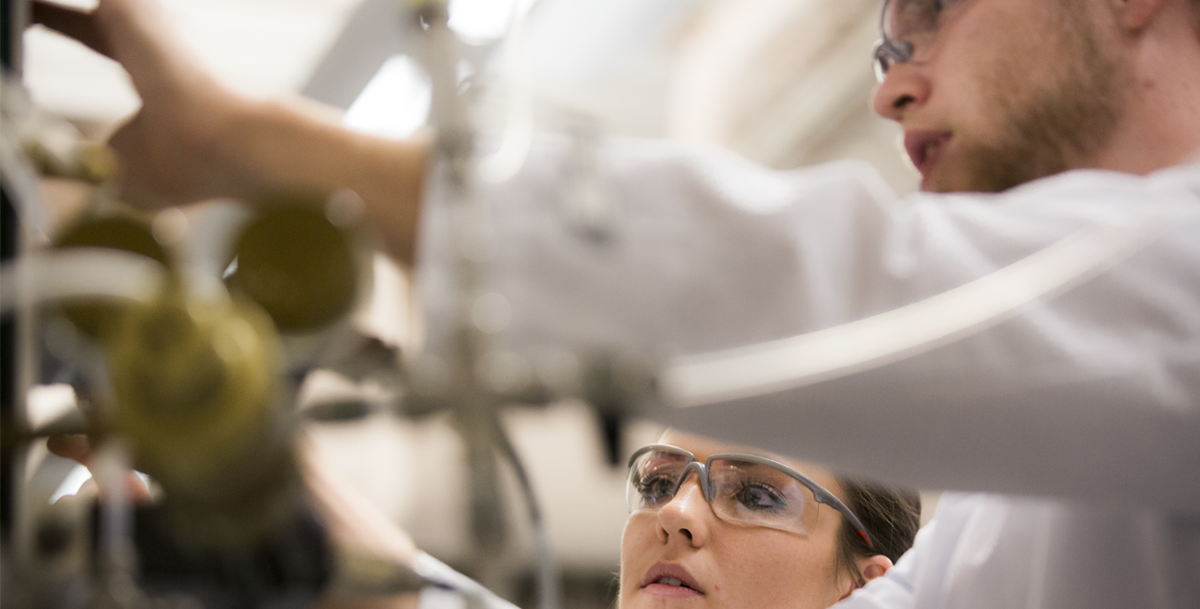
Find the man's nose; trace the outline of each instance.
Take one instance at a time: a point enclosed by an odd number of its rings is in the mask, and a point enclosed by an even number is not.
[[[901,122],[906,112],[925,103],[930,94],[930,83],[924,72],[923,68],[910,62],[892,64],[883,81],[876,87],[872,99],[873,110],[880,116],[894,121]]]

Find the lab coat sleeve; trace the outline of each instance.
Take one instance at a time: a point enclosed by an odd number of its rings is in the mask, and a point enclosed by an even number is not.
[[[768,170],[721,151],[628,141],[606,142],[596,154],[594,200],[603,200],[612,214],[602,236],[580,224],[570,141],[541,140],[516,179],[475,191],[487,204],[491,251],[483,285],[510,305],[511,315],[492,347],[536,362],[541,354],[570,350],[581,358],[633,356],[656,361],[828,330],[940,296],[1076,237],[1129,229],[1142,237],[1058,289],[1032,295],[1028,302],[969,329],[907,351],[776,391],[683,408],[667,399],[645,403],[642,413],[679,427],[824,463],[841,470],[924,488],[947,488],[1093,499],[1196,513],[1200,506],[1200,294],[1200,168],[1180,167],[1145,177],[1098,171],[1070,172],[997,195],[921,195],[897,200],[871,169],[849,161],[784,173]],[[434,175],[423,220],[419,275],[432,351],[448,343],[460,311],[470,307],[455,280],[449,189]]]

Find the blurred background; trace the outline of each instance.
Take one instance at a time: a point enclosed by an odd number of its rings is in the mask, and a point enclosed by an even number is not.
[[[471,43],[482,114],[499,124],[513,86],[526,86],[535,129],[698,141],[723,146],[769,166],[784,169],[850,156],[872,163],[900,194],[914,190],[918,177],[899,153],[897,127],[870,112],[869,97],[875,83],[869,59],[877,35],[878,0],[455,0],[450,3],[452,26]],[[390,137],[404,137],[427,120],[429,85],[392,17],[399,14],[393,0],[161,0],[175,16],[177,32],[206,66],[232,87],[254,96],[305,95],[341,108],[346,125]],[[580,403],[560,403],[547,408],[512,408],[504,418],[543,502],[550,538],[566,577],[568,607],[608,607],[614,597],[620,535],[625,518],[623,470],[607,464],[595,414]],[[313,442],[333,469],[415,537],[419,546],[451,564],[463,564],[470,552],[459,439],[439,415],[415,421],[377,415],[354,423],[314,427]],[[35,28],[25,35],[25,79],[37,103],[71,121],[92,138],[102,139],[138,108],[138,99],[121,67],[60,36]],[[377,296],[369,312],[380,337],[403,346],[410,338],[407,286],[405,274],[381,258],[375,264]],[[364,391],[329,373],[309,380],[301,399],[316,400]],[[516,563],[533,565],[534,550],[514,491],[510,512]],[[626,454],[660,433],[654,423],[630,421],[621,450]],[[73,194],[69,184],[44,181],[46,198],[69,210]],[[513,15],[527,11],[522,45],[502,45]],[[503,75],[505,52],[515,48],[522,81]],[[86,0],[64,0],[63,4],[94,5]]]

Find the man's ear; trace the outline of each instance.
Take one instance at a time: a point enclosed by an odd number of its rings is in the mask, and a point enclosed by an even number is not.
[[[867,557],[862,557],[857,559],[857,565],[864,580],[869,581],[879,577],[883,575],[894,566],[892,560],[883,555],[874,555]],[[840,601],[848,597],[854,590],[856,586],[851,586],[839,600]]]
[[[1147,27],[1171,0],[1109,0],[1110,5],[1116,13],[1118,22],[1128,31],[1139,31]]]

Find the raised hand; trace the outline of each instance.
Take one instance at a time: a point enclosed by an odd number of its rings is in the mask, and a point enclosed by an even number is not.
[[[204,69],[172,33],[172,24],[156,2],[141,0],[104,0],[89,14],[40,2],[34,4],[33,20],[74,38],[119,62],[126,69],[143,104],[138,113],[112,136],[109,143],[120,160],[123,195],[133,204],[152,208],[219,196],[240,196],[247,193],[244,172],[221,161],[220,142],[236,114],[251,102],[232,92]]]
[[[171,23],[154,0],[102,0],[94,11],[86,14],[36,3],[34,20],[73,37],[123,64],[142,100],[142,109],[109,140],[120,161],[123,196],[134,206],[156,208],[216,197],[251,199],[270,192],[303,190],[327,193],[340,188],[353,189],[364,199],[367,213],[394,256],[404,263],[412,260],[430,141],[426,138],[397,141],[368,136],[343,129],[330,109],[297,99],[265,101],[248,98],[229,89],[208,73],[171,33]]]
[[[51,453],[57,456],[75,461],[91,469],[92,463],[91,447],[88,437],[83,435],[58,435],[47,438],[47,446]],[[153,500],[149,489],[143,480],[132,471],[128,471],[125,475],[125,493],[135,503],[149,503]],[[88,481],[81,490],[82,494],[91,485],[95,485],[95,481]]]

